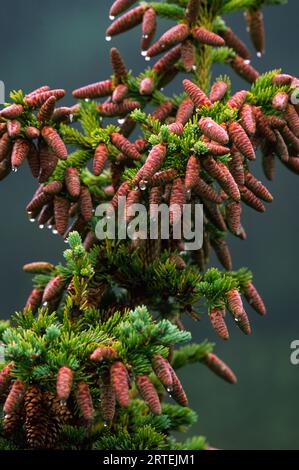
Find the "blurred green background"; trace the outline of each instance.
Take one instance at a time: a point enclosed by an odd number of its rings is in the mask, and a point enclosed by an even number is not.
[[[298,393],[299,385],[299,368],[290,364],[290,341],[299,338],[298,297],[298,267],[299,255],[297,251],[299,180],[278,163],[276,180],[268,186],[276,200],[262,216],[251,210],[244,210],[244,225],[248,233],[248,241],[231,240],[235,267],[248,266],[253,270],[256,284],[265,299],[269,315],[263,320],[248,308],[254,329],[251,337],[245,337],[230,323],[231,340],[223,345],[215,336],[204,313],[201,322],[188,324],[197,340],[207,338],[217,342],[216,352],[237,372],[239,383],[234,386],[227,385],[202,366],[197,364],[182,372],[182,379],[190,398],[191,406],[199,412],[199,422],[191,431],[207,435],[213,446],[224,449],[299,449],[298,425],[299,419]],[[105,30],[109,23],[108,10],[112,2],[108,0],[50,0],[14,0],[14,2],[1,2],[1,67],[0,80],[4,80],[7,90],[23,88],[26,92],[44,84],[67,89],[69,93],[65,103],[71,103],[71,89],[105,78],[111,73],[108,60],[110,44],[119,47],[129,67],[138,73],[146,66],[139,52],[139,28],[113,39],[111,43],[105,42]],[[31,278],[22,273],[21,266],[30,260],[48,260],[55,262],[61,260],[65,244],[47,230],[42,231],[28,222],[24,210],[25,203],[31,198],[35,185],[27,169],[23,168],[17,175],[12,175],[0,184],[1,237],[0,254],[0,314],[4,319],[23,305],[31,287]],[[299,68],[296,45],[298,41],[298,1],[290,0],[287,6],[265,8],[265,19],[267,31],[267,54],[262,60],[254,59],[254,65],[263,71],[281,67],[286,72],[299,76]],[[243,39],[248,40],[243,16],[235,13],[227,21]],[[224,67],[215,72],[232,73],[234,89],[246,86],[228,69]],[[264,180],[259,163],[254,165],[254,172]],[[167,92],[181,90],[178,80]],[[168,24],[165,20],[160,25],[160,30],[164,31]]]

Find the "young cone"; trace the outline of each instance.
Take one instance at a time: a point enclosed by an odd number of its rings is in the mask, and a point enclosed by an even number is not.
[[[19,134],[21,130],[21,123],[17,120],[12,120],[7,122],[7,131],[10,138],[16,138]]]
[[[226,205],[226,219],[227,225],[229,229],[232,233],[237,235],[240,233],[241,225],[241,205],[239,202],[231,201]]]
[[[198,123],[198,125],[203,134],[212,140],[215,141],[220,144],[225,145],[229,142],[229,137],[225,129],[218,124],[210,118],[208,117],[202,117]]]
[[[242,300],[240,295],[237,289],[236,288],[232,288],[227,294],[227,302],[228,308],[235,318],[239,318],[242,317],[244,309]]]
[[[42,122],[50,120],[53,114],[55,108],[56,100],[55,96],[50,96],[45,103],[41,106],[40,110],[37,115],[37,117],[40,122]]]
[[[181,178],[177,178],[174,182],[172,188],[170,200],[170,222],[172,226],[180,222],[182,217],[183,207],[186,201],[186,194],[184,184]]]
[[[179,379],[173,369],[171,369],[172,379],[172,387],[171,394],[175,401],[180,405],[184,407],[188,407],[188,400],[185,392]]]
[[[195,48],[192,41],[190,40],[186,40],[182,43],[181,52],[181,57],[183,65],[186,71],[189,72],[191,71],[195,63]]]
[[[38,274],[52,272],[55,268],[56,267],[52,264],[48,262],[32,262],[34,263],[25,264],[23,267],[23,271],[29,273]]]
[[[211,31],[210,31],[203,27],[197,27],[192,30],[192,34],[194,38],[203,44],[204,44],[216,47],[223,46],[225,45],[225,42],[223,38],[217,34],[216,34]]]
[[[109,13],[110,17],[113,17],[117,16],[125,11],[131,7],[137,0],[115,0],[112,5]]]
[[[253,107],[249,104],[245,104],[242,108],[240,113],[241,121],[241,125],[245,131],[249,136],[254,136],[256,132],[256,122]]]
[[[109,152],[105,144],[99,144],[97,148],[96,149],[93,162],[93,172],[95,176],[99,176],[103,171],[107,160],[109,156]]]
[[[265,186],[259,181],[249,172],[246,173],[245,182],[246,186],[258,197],[265,201],[270,203],[273,201],[273,197]]]
[[[237,148],[244,156],[250,160],[255,160],[256,158],[255,152],[251,142],[249,138],[240,124],[236,122],[232,122],[229,126],[229,134],[231,138],[231,139]]]
[[[123,407],[127,407],[130,401],[128,379],[127,370],[123,363],[117,362],[111,366],[110,371],[110,376],[111,384],[115,393],[118,403]]]
[[[80,175],[77,169],[76,168],[68,167],[65,172],[65,181],[66,187],[70,196],[75,198],[79,197],[80,193],[81,182],[80,181]]]
[[[136,160],[140,159],[140,154],[136,148],[134,144],[133,144],[120,134],[115,132],[111,134],[111,141],[112,143],[115,147],[126,155],[134,160]]]
[[[31,143],[29,153],[28,151],[27,159],[30,170],[34,178],[38,178],[38,177],[40,173],[40,161],[38,152],[34,143]]]
[[[154,386],[150,380],[148,376],[144,375],[142,376],[138,376],[136,379],[137,387],[141,396],[148,405],[152,413],[159,415],[161,414],[161,406],[158,394]]]
[[[91,354],[90,359],[95,362],[109,361],[114,359],[117,357],[117,353],[116,352],[113,348],[109,347],[99,347]]]
[[[73,91],[73,97],[79,99],[94,99],[110,95],[113,91],[113,84],[112,80],[106,80],[100,82],[94,83],[80,88]]]
[[[25,387],[24,383],[20,380],[16,380],[13,384],[7,397],[3,407],[3,412],[6,414],[10,414],[14,412],[23,400],[25,392]]]
[[[31,106],[35,108],[42,106],[51,96],[55,97],[57,101],[58,100],[64,97],[66,93],[65,90],[61,89],[56,89],[58,90],[51,90],[33,94],[28,95],[25,99],[27,105]]]
[[[259,77],[260,75],[257,70],[253,68],[250,64],[241,57],[237,55],[235,58],[230,61],[230,64],[237,74],[250,83],[254,83]]]
[[[119,81],[120,80],[125,79],[127,76],[128,72],[123,59],[118,49],[113,47],[110,51],[110,59],[115,78]]]
[[[220,308],[212,308],[210,312],[210,319],[212,326],[219,337],[224,340],[228,340],[229,338],[229,334],[224,318],[225,310]]]
[[[127,86],[122,84],[118,84],[112,94],[112,101],[115,103],[121,103],[128,95],[128,93],[129,91]]]
[[[76,396],[76,400],[83,417],[86,421],[90,421],[93,419],[94,413],[94,409],[89,387],[85,382],[81,381],[77,383]]]
[[[115,414],[116,404],[116,397],[113,388],[109,382],[108,384],[104,384],[101,388],[101,413],[104,420],[108,423],[112,423]]]
[[[186,9],[185,16],[189,23],[195,23],[197,19],[199,14],[200,0],[189,0],[188,4]]]
[[[237,382],[237,378],[233,372],[219,357],[212,353],[209,353],[204,357],[203,362],[204,364],[217,375],[222,378],[226,381],[232,384],[234,384]]]
[[[57,398],[62,401],[67,401],[71,393],[73,382],[73,371],[68,367],[61,367],[58,371],[56,387]]]
[[[173,66],[174,66],[181,56],[181,45],[178,45],[172,49],[168,52],[154,64],[153,69],[158,75],[162,75],[166,73]]]
[[[264,25],[263,14],[261,10],[256,10],[250,9],[245,11],[245,15],[248,27],[252,42],[259,56],[261,56],[265,51],[265,36]]]
[[[227,82],[220,80],[218,81],[217,81],[212,85],[209,97],[212,103],[215,103],[216,101],[220,101],[226,94],[228,90],[228,86]]]
[[[146,51],[150,45],[152,41],[156,31],[157,26],[156,15],[157,17],[155,10],[152,8],[148,8],[145,12],[143,17],[142,26],[142,31],[141,50]]]
[[[61,294],[65,286],[65,282],[62,276],[58,275],[50,280],[48,284],[47,284],[43,293],[43,297],[42,300],[45,304],[45,302],[50,302]]]
[[[151,95],[154,90],[155,86],[155,82],[153,78],[151,77],[147,77],[141,80],[139,87],[139,91],[141,95]]]
[[[227,105],[235,109],[241,109],[247,97],[248,93],[248,92],[244,90],[241,90],[232,95],[230,99],[228,100]]]
[[[243,290],[246,298],[248,302],[260,315],[264,316],[266,313],[266,308],[264,303],[258,292],[255,287],[251,281],[249,281],[246,285]]]
[[[11,376],[11,371],[13,368],[15,363],[11,362],[8,364],[1,370],[0,375],[0,395],[2,395],[7,389],[10,383],[12,377]]]
[[[24,109],[22,105],[14,104],[13,105],[6,107],[2,110],[0,112],[0,117],[2,117],[6,119],[13,119],[17,118],[23,113]]]
[[[27,140],[21,139],[17,139],[14,144],[12,152],[11,161],[12,166],[14,169],[18,169],[26,158],[27,157],[30,150],[30,144]]]
[[[242,202],[243,200],[245,204],[259,212],[265,212],[266,209],[265,206],[259,198],[251,191],[245,186],[244,186],[240,188]]]
[[[84,186],[81,187],[80,198],[80,208],[81,214],[83,218],[86,222],[88,222],[92,219],[93,215],[93,205],[92,198],[90,192],[88,188]]]
[[[147,7],[142,5],[135,8],[131,10],[113,22],[107,30],[106,35],[107,38],[117,35],[130,29],[136,26],[142,22],[142,19]]]
[[[66,160],[68,156],[68,152],[66,147],[64,143],[55,129],[49,126],[42,128],[42,137],[43,137],[45,141],[53,151],[59,159]]]
[[[55,196],[54,201],[54,208],[55,222],[56,228],[58,232],[60,235],[64,235],[68,225],[69,215],[70,203],[68,200],[63,197],[57,196]]]
[[[175,45],[184,41],[188,37],[189,33],[189,27],[184,24],[180,24],[171,28],[165,33],[161,36],[159,40],[148,49],[147,54],[148,57],[152,57],[157,55],[165,51]]]
[[[185,187],[187,191],[192,189],[195,185],[198,179],[199,175],[199,163],[197,157],[193,154],[188,160],[186,170],[185,183]]]
[[[201,89],[189,80],[185,79],[184,81],[183,79],[183,85],[186,92],[189,96],[194,104],[197,108],[201,108],[204,106],[211,106],[212,104],[208,97],[205,94]]]
[[[160,381],[167,389],[171,389],[172,387],[173,381],[171,369],[172,369],[168,361],[162,356],[158,354],[157,354],[153,357],[152,362],[152,366],[154,371],[156,375]]]
[[[194,105],[192,100],[190,99],[186,99],[181,102],[176,115],[176,122],[185,125],[191,117],[193,113],[194,109]]]
[[[220,32],[220,34],[223,38],[224,39],[227,46],[231,48],[240,56],[245,60],[249,60],[250,58],[250,53],[247,47],[243,41],[235,34],[231,28],[226,28]]]
[[[28,298],[26,304],[24,308],[25,313],[26,312],[29,310],[31,310],[33,314],[36,313],[42,302],[43,295],[43,291],[39,289],[35,288],[37,289],[33,289]]]

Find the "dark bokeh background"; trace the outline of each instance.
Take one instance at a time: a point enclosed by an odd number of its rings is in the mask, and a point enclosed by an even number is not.
[[[298,300],[298,262],[297,239],[299,227],[298,214],[299,180],[278,164],[276,181],[269,186],[276,199],[263,216],[245,209],[244,224],[249,236],[246,242],[232,240],[235,267],[249,266],[255,274],[255,281],[267,303],[269,315],[263,320],[250,310],[254,330],[251,337],[245,337],[231,324],[232,335],[229,343],[222,344],[217,340],[217,352],[231,365],[238,375],[239,381],[236,386],[229,386],[198,364],[181,373],[193,407],[199,412],[199,422],[192,430],[206,435],[215,447],[238,449],[299,449],[298,423],[299,417],[298,393],[299,383],[299,368],[290,364],[290,342],[299,337]],[[1,1],[1,68],[0,79],[5,82],[7,90],[23,88],[26,92],[43,84],[70,90],[99,79],[105,79],[110,73],[108,59],[109,43],[104,42],[105,29],[109,23],[108,10],[112,2],[108,0],[53,0],[49,2],[38,0],[16,0],[9,2]],[[0,184],[1,239],[0,252],[1,267],[0,274],[0,317],[5,318],[22,306],[31,286],[30,277],[22,273],[21,267],[25,262],[42,259],[58,262],[65,244],[47,230],[42,231],[27,221],[24,206],[31,196],[35,185],[26,167]],[[299,76],[297,52],[298,1],[290,0],[287,6],[267,8],[265,16],[267,31],[267,55],[260,61],[254,60],[263,71],[279,67],[289,73]],[[111,44],[120,48],[130,68],[139,73],[145,65],[139,53],[139,28],[114,39]],[[202,322],[191,326],[195,337],[216,340],[204,314]],[[243,38],[247,40],[243,16],[235,13],[228,22]],[[244,87],[244,83],[234,77],[234,87]],[[257,162],[254,172],[264,178]]]

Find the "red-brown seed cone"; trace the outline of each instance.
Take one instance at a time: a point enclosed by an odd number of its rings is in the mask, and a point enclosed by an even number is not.
[[[226,231],[227,229],[225,221],[221,212],[220,211],[218,206],[214,203],[205,199],[203,200],[205,212],[207,219],[211,222],[218,228],[222,231]],[[221,196],[219,196],[221,200]]]
[[[238,318],[242,316],[244,309],[242,300],[240,295],[237,289],[236,288],[232,288],[227,294],[227,302],[228,308],[235,318]]]
[[[7,397],[3,407],[3,411],[5,414],[9,414],[13,413],[18,406],[19,406],[23,399],[25,391],[25,387],[24,383],[20,380],[16,380],[13,384],[11,389]]]
[[[246,313],[244,309],[243,312],[242,316],[237,319],[236,320],[237,325],[242,332],[246,335],[250,335],[251,333],[251,328],[249,320],[247,313]]]
[[[189,27],[185,24],[179,24],[174,26],[164,33],[156,43],[148,49],[147,54],[148,57],[153,57],[158,54],[163,52],[175,45],[184,41],[188,37],[189,33]]]
[[[42,122],[50,120],[53,114],[55,107],[56,103],[56,99],[55,96],[50,96],[45,103],[41,106],[40,110],[37,115],[38,120]]]
[[[82,381],[81,381],[77,383],[76,396],[76,400],[82,415],[85,420],[89,421],[93,419],[94,413],[94,409],[92,399],[90,392],[89,385]]]
[[[231,271],[233,266],[232,265],[232,261],[229,249],[227,243],[222,239],[214,239],[216,240],[211,240],[211,244],[213,248],[214,249],[218,259],[222,265],[227,271]]]
[[[91,354],[90,359],[95,362],[100,362],[106,360],[112,360],[116,358],[117,356],[116,350],[110,347],[99,347]]]
[[[128,71],[125,64],[123,59],[118,49],[113,47],[110,51],[110,59],[114,75],[116,79],[117,80],[121,80],[126,78],[128,73]]]
[[[295,135],[290,129],[287,125],[280,129],[280,132],[284,140],[287,144],[293,148],[296,153],[299,153],[299,140]]]
[[[101,115],[109,117],[121,117],[125,116],[135,109],[140,107],[140,102],[136,101],[132,101],[128,99],[125,99],[122,103],[116,104],[118,103],[106,102],[98,106],[98,110]]]
[[[111,366],[110,371],[110,380],[118,402],[122,407],[128,407],[130,400],[129,394],[129,390],[128,377],[127,370],[124,364],[120,362],[116,362]]]
[[[128,138],[132,133],[135,129],[136,125],[136,121],[131,118],[129,114],[125,119],[123,123],[120,128],[120,133],[126,137]]]
[[[54,215],[53,206],[52,204],[46,204],[42,209],[39,215],[38,216],[38,223],[41,229],[42,227],[52,219]]]
[[[71,393],[73,382],[73,372],[69,367],[63,366],[65,367],[61,367],[58,371],[56,387],[57,398],[62,401],[67,401]]]
[[[259,55],[263,54],[265,51],[265,33],[263,16],[263,12],[260,10],[249,9],[245,11],[245,16],[247,23],[251,39],[254,46]]]
[[[219,337],[224,340],[228,340],[229,338],[229,333],[225,322],[224,317],[225,312],[224,309],[218,308],[212,308],[210,312],[210,320],[213,328]]]
[[[216,47],[223,46],[225,45],[225,42],[223,38],[217,34],[214,33],[203,27],[197,27],[192,30],[192,34],[194,38],[203,44],[204,44]]]
[[[208,139],[206,139],[205,144],[207,146],[209,153],[213,155],[214,156],[222,156],[230,153],[231,151],[229,147],[226,147],[219,144],[213,142],[209,142]]]
[[[285,141],[280,132],[276,129],[274,129],[274,134],[275,132],[276,138],[275,151],[278,157],[279,158],[280,158],[282,162],[287,162],[289,159],[289,154],[288,147]]]
[[[193,113],[194,109],[194,105],[192,100],[190,99],[186,99],[182,101],[182,102],[179,106],[176,116],[176,122],[180,123],[183,125],[185,125],[191,117]]]
[[[141,50],[146,51],[149,47],[152,41],[156,31],[157,24],[156,15],[157,17],[155,10],[152,8],[148,8],[145,12],[143,18],[142,25],[142,29]]]
[[[239,186],[243,186],[245,183],[245,177],[244,170],[243,159],[242,155],[237,148],[233,145],[231,149],[231,159],[229,162],[229,169],[234,179],[238,185]]]
[[[175,401],[180,405],[184,407],[188,406],[188,400],[185,392],[179,379],[173,369],[171,369],[172,379],[172,389],[171,394]]]
[[[51,176],[55,169],[59,159],[52,149],[46,144],[42,141],[39,146],[39,153],[40,167],[39,182],[42,183],[48,180],[49,177]]]
[[[34,95],[45,92],[50,90],[50,87],[47,85],[45,85],[40,87],[36,89],[35,89],[28,94],[27,97],[32,97],[30,96]]]
[[[254,111],[251,105],[249,104],[245,104],[242,108],[240,113],[241,121],[241,125],[245,131],[249,136],[253,136],[256,132],[256,123]]]
[[[230,64],[237,74],[250,83],[254,83],[259,77],[260,76],[259,72],[248,63],[241,57],[237,55],[237,56],[230,61]]]
[[[155,111],[151,113],[152,118],[156,119],[160,121],[165,121],[165,120],[171,113],[173,109],[173,106],[171,102],[169,101],[165,101],[167,102],[163,103],[155,109]]]
[[[173,255],[168,258],[169,263],[170,262],[173,263],[178,270],[182,270],[183,271],[186,267],[187,266],[186,263],[182,257],[178,255]]]
[[[38,178],[40,171],[40,161],[38,152],[34,143],[32,142],[30,146],[30,148],[27,157],[28,164],[33,177]]]
[[[268,145],[264,145],[262,148],[262,163],[263,171],[267,179],[271,181],[274,179],[275,173],[275,157],[273,149]]]
[[[10,383],[11,377],[11,370],[12,370],[14,366],[14,362],[10,362],[1,370],[0,375],[0,395],[2,395],[7,389]]]
[[[90,221],[92,219],[93,215],[93,204],[91,195],[89,189],[86,187],[82,186],[81,188],[80,197],[80,211],[83,218],[86,222]]]
[[[171,168],[171,169],[161,171],[154,174],[151,178],[149,182],[150,186],[161,186],[171,182],[177,177],[177,170]]]
[[[184,81],[183,79],[183,85],[186,92],[189,96],[194,104],[197,108],[200,108],[204,106],[211,106],[212,104],[211,102],[204,92],[197,86],[189,80],[185,79]]]
[[[43,92],[28,95],[25,99],[27,105],[34,107],[39,107],[43,105],[51,96],[53,96],[58,100],[64,97],[66,93],[65,90],[61,89],[56,89],[58,90],[51,90]]]
[[[217,81],[212,85],[209,97],[211,102],[214,103],[217,101],[220,101],[226,94],[228,90],[228,86],[227,82],[220,80],[218,81]]]
[[[226,205],[226,222],[229,229],[233,234],[239,234],[241,227],[241,205],[239,202],[231,201]]]
[[[241,109],[247,97],[248,93],[246,90],[241,90],[232,95],[230,99],[228,100],[227,105],[235,109]]]
[[[111,134],[111,141],[112,143],[115,147],[126,155],[134,160],[136,160],[140,159],[140,154],[136,148],[134,144],[133,144],[122,135],[116,132]]]
[[[171,225],[178,224],[181,220],[183,210],[183,206],[186,201],[186,193],[184,183],[181,178],[177,178],[174,182],[172,187],[170,201],[170,221]]]
[[[117,35],[130,29],[136,26],[142,22],[143,16],[148,6],[143,5],[135,8],[131,10],[119,18],[114,21],[109,27],[106,32],[106,36],[109,37]]]
[[[276,129],[280,130],[284,128],[287,125],[285,120],[278,117],[279,116],[272,115],[271,116],[267,116],[268,123],[272,129]]]
[[[208,353],[203,359],[203,363],[217,375],[222,378],[226,381],[232,384],[234,384],[237,382],[237,378],[233,372],[219,357],[212,353]]]
[[[273,201],[273,197],[266,187],[259,181],[249,172],[246,173],[245,182],[246,186],[258,197],[269,203]]]
[[[73,91],[73,97],[79,99],[93,99],[102,97],[107,96],[111,94],[113,90],[113,84],[112,80],[104,80],[106,81],[102,81],[91,84],[80,88]]]
[[[139,86],[139,91],[141,95],[151,95],[154,90],[155,86],[155,82],[153,78],[151,77],[147,77],[143,79],[142,79]]]
[[[4,179],[11,171],[12,170],[11,165],[11,164],[8,157],[0,161],[0,181]]]
[[[289,170],[298,175],[299,173],[299,158],[297,157],[289,157],[289,159],[287,162],[283,162],[284,164]]]
[[[103,171],[107,160],[109,155],[109,153],[108,149],[105,144],[99,144],[97,148],[96,149],[93,161],[93,172],[95,176],[99,176]]]
[[[28,154],[30,150],[30,144],[27,140],[21,139],[17,139],[14,144],[13,147],[12,153],[11,160],[12,167],[16,169],[20,167],[28,155]]]
[[[70,203],[66,198],[58,196],[55,196],[54,201],[54,211],[56,230],[58,231],[59,235],[64,235],[68,225],[69,215]]]
[[[153,217],[152,213],[153,209],[151,206],[156,204],[158,205],[161,203],[163,194],[163,188],[159,186],[157,186],[150,189],[149,200],[150,211],[150,216]]]
[[[237,148],[244,156],[250,160],[255,160],[256,158],[255,152],[251,142],[249,138],[244,130],[239,123],[235,122],[230,123],[230,124],[228,128],[231,139]]]
[[[272,107],[280,111],[284,111],[287,108],[289,100],[289,95],[285,92],[278,92],[274,97],[272,101]]]
[[[65,282],[62,276],[58,275],[50,280],[48,284],[47,284],[43,293],[43,299],[42,297],[43,302],[49,302],[60,295],[62,292],[65,286]]]
[[[127,86],[122,84],[118,84],[112,94],[112,101],[115,103],[121,103],[128,95],[128,93],[129,91]]]
[[[289,85],[291,84],[293,80],[293,76],[286,74],[278,74],[273,77],[272,82],[275,85],[280,86]]]
[[[269,142],[274,143],[276,142],[276,137],[274,132],[271,128],[268,122],[266,117],[263,113],[261,109],[257,107],[254,107],[254,112],[258,129],[261,135],[266,138]]]
[[[217,162],[212,158],[208,158],[204,160],[203,165],[206,170],[209,174],[215,178],[223,189],[229,195],[236,201],[240,201],[240,193],[237,185],[233,177],[227,167],[221,162]]]
[[[44,205],[51,201],[52,197],[49,195],[43,193],[43,188],[41,184],[38,189],[34,195],[31,201],[27,204],[26,209],[26,211],[30,213],[42,208]]]
[[[223,38],[224,39],[227,46],[231,48],[240,56],[244,59],[246,60],[250,59],[250,53],[247,47],[243,41],[233,32],[231,28],[227,28],[225,29],[219,33]]]
[[[155,373],[158,378],[163,385],[167,388],[171,388],[173,383],[172,373],[172,369],[168,361],[162,356],[158,354],[156,354],[152,359],[152,366]]]
[[[181,43],[173,48],[169,51],[156,62],[153,66],[153,70],[159,75],[161,75],[165,73],[174,66],[181,56]]]
[[[138,172],[134,179],[134,183],[139,183],[140,179],[148,180],[159,170],[163,162],[166,155],[166,147],[162,144],[156,144],[151,150],[142,168]]]
[[[49,126],[47,126],[42,129],[42,136],[45,141],[48,145],[53,151],[59,159],[66,160],[68,156],[68,152],[66,147],[63,141],[56,130]]]
[[[259,212],[265,212],[266,209],[265,206],[259,198],[255,196],[256,195],[245,186],[244,187],[240,187],[241,196],[242,200],[245,204]]]
[[[178,135],[182,135],[184,131],[184,126],[180,123],[174,122],[168,126],[170,132],[175,134]]]
[[[182,43],[181,52],[181,57],[184,68],[187,72],[191,71],[195,63],[195,49],[194,45],[192,41],[187,39]]]
[[[249,303],[260,315],[264,316],[266,313],[266,308],[264,303],[258,292],[255,287],[251,281],[249,281],[243,289],[245,297]]]
[[[142,376],[138,376],[136,379],[137,388],[138,388],[140,394],[144,400],[148,405],[152,413],[159,415],[161,414],[161,406],[158,394],[154,386],[150,380],[148,376],[144,375]]]
[[[297,138],[299,138],[299,117],[293,105],[289,104],[287,107],[286,113],[285,114],[285,118],[291,131],[294,133]]]
[[[11,141],[9,136],[7,132],[5,132],[1,138],[0,141],[0,162],[6,158],[11,149],[12,142]]]
[[[23,271],[29,273],[37,274],[50,272],[54,270],[55,268],[56,267],[52,264],[48,262],[34,262],[26,264],[23,267]]]
[[[30,309],[33,312],[31,313],[36,313],[42,302],[43,292],[42,290],[35,288],[37,289],[33,289],[28,298],[25,305],[24,310],[27,311]]]
[[[204,117],[199,120],[198,125],[203,134],[212,140],[215,141],[220,144],[224,145],[228,143],[229,141],[229,137],[225,129],[218,124],[212,119],[208,117]]]
[[[58,181],[53,181],[48,184],[44,186],[43,187],[43,192],[46,194],[51,195],[55,195],[60,193],[63,187],[63,186],[62,182]]]
[[[0,137],[2,137],[2,135],[6,132],[7,128],[7,124],[4,122],[0,122]]]
[[[116,404],[116,398],[114,390],[110,383],[106,383],[101,386],[101,413],[103,418],[105,422],[110,423],[112,422],[115,414]]]
[[[211,185],[207,184],[202,178],[198,177],[197,178],[193,187],[193,189],[194,193],[201,197],[209,201],[214,202],[217,204],[221,204],[221,196],[217,194],[211,186]]]
[[[21,130],[21,125],[20,121],[16,120],[11,120],[7,122],[7,131],[10,138],[16,138],[19,134]]]
[[[13,119],[17,118],[23,113],[24,109],[22,105],[16,104],[14,104],[7,107],[0,111],[0,117],[2,117],[8,119]]]
[[[185,183],[185,187],[187,191],[192,189],[195,185],[198,179],[200,169],[198,160],[196,156],[192,155],[188,160],[186,170]]]
[[[79,197],[81,188],[80,176],[79,172],[76,168],[68,167],[65,171],[65,181],[66,187],[70,195],[75,198]]]
[[[134,214],[129,211],[131,210],[129,210],[133,204],[137,204],[139,202],[141,195],[141,190],[137,189],[137,190],[134,189],[130,191],[129,192],[127,196],[125,210],[125,220],[128,221],[132,218]]]
[[[109,15],[112,17],[115,16],[117,16],[125,11],[131,7],[137,0],[115,0],[112,5],[110,9]]]

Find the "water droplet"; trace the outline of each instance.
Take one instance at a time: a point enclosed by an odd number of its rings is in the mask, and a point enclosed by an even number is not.
[[[106,422],[104,422],[103,426],[104,424],[104,428],[108,428],[108,423]]]
[[[144,57],[148,56],[147,55],[147,50],[143,50],[142,52],[141,50],[141,55]]]
[[[62,406],[66,406],[67,405],[67,401],[65,400],[60,400],[60,405]]]
[[[74,119],[74,115],[72,114],[70,114],[69,117],[70,122],[72,123]]]
[[[64,240],[64,243],[67,244],[68,244],[68,240]]]
[[[39,229],[42,229],[40,230],[44,229],[44,224],[40,224],[39,227]]]
[[[146,56],[145,59],[146,61],[150,61],[152,59],[148,56]]]
[[[52,232],[55,236],[56,235],[58,234],[58,231],[55,229],[53,229]]]
[[[109,15],[109,18],[112,22],[115,18],[115,16],[111,15]]]
[[[48,302],[43,302],[43,306],[46,307],[48,306]]]
[[[187,201],[188,200],[190,200],[191,194],[191,189],[188,189],[186,192]]]
[[[12,171],[15,173],[17,173],[18,169],[18,167],[12,167]]]
[[[50,224],[46,227],[50,230],[53,228],[53,225]]]
[[[160,91],[163,92],[164,91],[164,87],[160,88]]]
[[[4,417],[4,419],[9,419],[11,415],[10,414],[6,414]]]
[[[36,219],[32,217],[28,220],[32,223],[33,223],[37,220]]]
[[[91,101],[87,98],[86,97],[84,101],[86,102],[88,102]]]
[[[182,256],[186,255],[188,253],[185,251],[181,251],[180,254]]]
[[[124,124],[125,120],[126,119],[120,118],[122,119],[118,119],[118,123],[121,125]]]
[[[195,72],[197,70],[197,66],[195,65],[193,65],[192,68]]]
[[[168,386],[167,391],[169,394],[172,393],[172,389],[173,388],[169,387]]]
[[[257,57],[260,58],[262,57],[262,52],[258,51],[260,52],[257,52]]]
[[[165,44],[161,44],[161,48],[164,49],[165,48]]]
[[[235,317],[235,322],[239,322],[239,318]]]
[[[105,39],[107,42],[110,42],[112,38],[111,36],[106,36]]]
[[[169,398],[172,398],[172,396],[169,392]]]
[[[143,34],[142,37],[144,39],[146,39],[150,36],[147,34]]]
[[[139,186],[140,190],[145,191],[147,187],[148,182],[144,180],[142,180],[141,182],[140,180]]]
[[[245,61],[244,59],[244,63],[248,65],[251,63],[250,59],[246,59]]]

